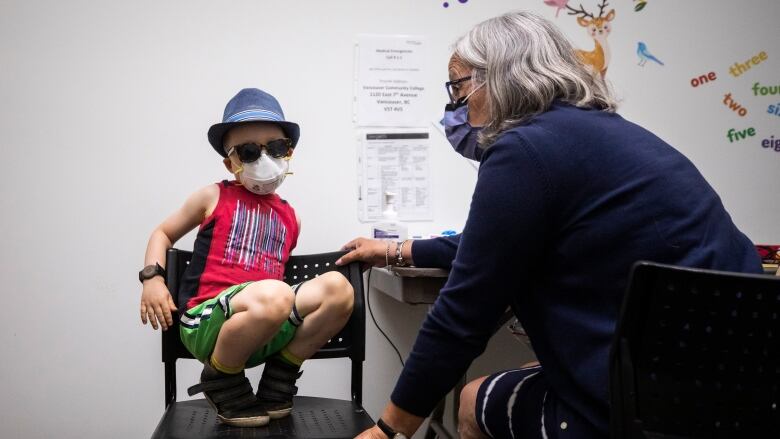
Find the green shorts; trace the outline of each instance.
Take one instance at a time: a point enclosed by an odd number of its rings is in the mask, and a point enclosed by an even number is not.
[[[207,300],[188,310],[180,318],[180,336],[185,347],[201,362],[205,362],[210,356],[214,349],[219,332],[223,324],[233,313],[229,300],[253,282],[247,282],[242,284],[231,286],[212,299]],[[250,356],[245,366],[249,368],[262,364],[270,356],[283,349],[294,338],[296,328],[289,320],[283,323],[279,330],[269,342]]]

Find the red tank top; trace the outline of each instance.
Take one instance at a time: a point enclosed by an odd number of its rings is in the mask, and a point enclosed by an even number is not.
[[[196,239],[192,259],[183,276],[179,293],[179,306],[182,311],[214,297],[228,287],[249,281],[272,279],[282,280],[285,266],[291,252],[296,245],[299,232],[294,209],[276,194],[260,195],[252,193],[236,182],[224,181],[218,184],[220,191],[219,199],[213,213],[201,222]]]

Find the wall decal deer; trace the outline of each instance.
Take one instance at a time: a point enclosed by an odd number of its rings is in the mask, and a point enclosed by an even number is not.
[[[587,12],[580,3],[578,10],[573,8],[567,4],[565,6],[569,12],[568,15],[577,15],[577,21],[581,26],[586,28],[589,36],[593,38],[596,47],[591,51],[577,50],[577,54],[584,63],[592,67],[595,72],[605,76],[611,57],[611,53],[607,38],[612,30],[611,23],[615,16],[615,10],[611,9],[605,16],[604,12],[608,5],[607,0],[602,0],[598,6],[600,11],[597,18],[591,13]]]

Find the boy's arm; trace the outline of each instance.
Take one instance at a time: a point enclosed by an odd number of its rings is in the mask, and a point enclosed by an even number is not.
[[[179,239],[202,222],[206,217],[212,213],[219,198],[219,187],[215,185],[210,185],[191,195],[185,202],[182,207],[167,218],[152,232],[148,243],[143,266],[153,265],[157,263],[164,267],[166,251]],[[164,331],[173,323],[171,311],[177,311],[176,307],[162,277],[157,276],[143,282],[140,311],[142,324],[146,324],[149,320],[155,331],[160,325]]]

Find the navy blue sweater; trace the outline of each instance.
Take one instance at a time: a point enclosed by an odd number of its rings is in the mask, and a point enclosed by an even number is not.
[[[472,360],[483,352],[495,326],[505,309],[510,305],[529,335],[548,382],[560,401],[557,414],[560,421],[567,421],[570,428],[558,432],[558,437],[595,437],[608,435],[608,355],[630,269],[635,260],[645,260],[694,267],[761,273],[760,260],[750,240],[736,228],[714,190],[685,156],[651,133],[615,114],[558,104],[526,124],[503,133],[483,156],[469,214],[461,236],[414,241],[412,258],[417,266],[452,268],[449,278],[425,320],[391,398],[396,405],[414,414],[425,417],[465,372]]]

